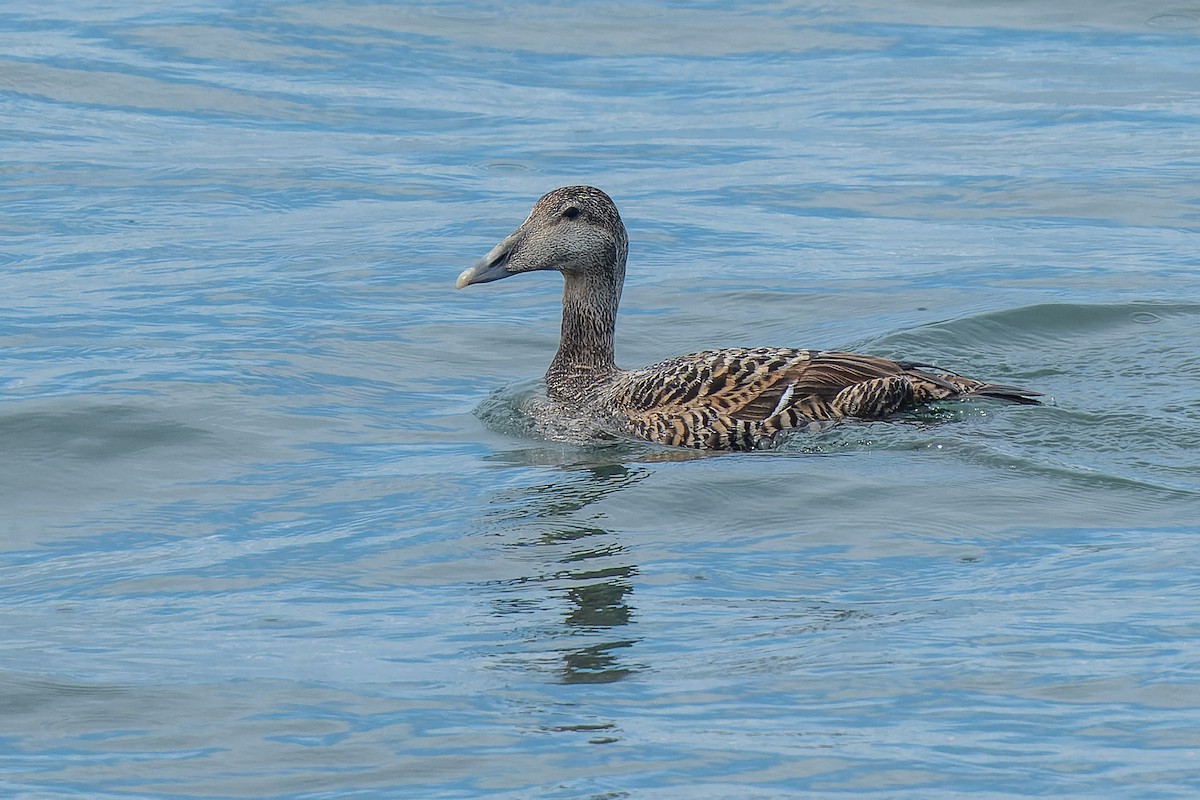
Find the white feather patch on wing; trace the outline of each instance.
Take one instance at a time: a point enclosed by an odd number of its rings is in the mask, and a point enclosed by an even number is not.
[[[794,392],[795,383],[794,381],[788,384],[780,399],[769,416],[774,416],[782,410],[786,408]]]

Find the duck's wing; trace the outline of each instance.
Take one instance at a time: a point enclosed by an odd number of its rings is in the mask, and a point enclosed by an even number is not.
[[[1025,403],[1037,403],[1033,393],[1018,388],[986,383],[924,365],[849,353],[780,348],[714,350],[694,353],[626,374],[615,383],[610,405],[630,421],[631,429],[658,441],[689,446],[714,447],[713,441],[749,441],[810,423],[848,418],[879,418],[923,402],[965,396],[985,396]]]
[[[848,416],[872,418],[892,413],[907,405],[954,396],[963,393],[943,377],[925,372],[915,366],[884,358],[841,352],[815,351],[795,351],[798,355],[782,370],[764,375],[764,384],[747,403],[731,412],[738,419],[766,420],[792,408],[801,417],[813,419],[833,419]]]
[[[755,421],[766,419],[786,408],[807,402],[811,405],[828,404],[848,388],[890,376],[909,376],[922,383],[920,394],[928,399],[961,393],[954,385],[943,379],[889,359],[846,353],[784,348],[757,348],[753,349],[728,349],[698,352],[627,373],[613,399],[615,405],[629,412],[666,411],[686,411],[698,408],[715,408],[734,418]]]

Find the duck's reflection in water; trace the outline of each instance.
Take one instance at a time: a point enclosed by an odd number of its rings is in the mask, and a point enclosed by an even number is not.
[[[581,631],[612,631],[630,623],[632,612],[626,596],[632,592],[631,578],[636,571],[631,565],[580,574],[582,579],[595,581],[568,589],[566,596],[572,605],[572,610],[566,615],[565,624]],[[564,653],[563,680],[568,683],[611,682],[621,679],[634,671],[631,667],[621,665],[615,651],[635,643],[635,639],[626,638],[606,641]]]
[[[539,623],[518,628],[520,650],[534,662],[548,650],[553,651],[560,680],[566,683],[603,683],[621,680],[638,668],[621,653],[639,640],[627,632],[635,613],[631,600],[637,569],[628,550],[613,533],[596,523],[604,515],[593,504],[646,478],[648,469],[616,464],[575,466],[559,465],[538,473],[538,481],[497,491],[487,520],[489,532],[507,540],[501,545],[521,574],[490,584],[502,594],[493,600],[493,608],[511,625],[511,614],[531,614]],[[547,609],[553,612],[553,621],[548,620]]]

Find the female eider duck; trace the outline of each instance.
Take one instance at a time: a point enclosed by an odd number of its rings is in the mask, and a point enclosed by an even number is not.
[[[636,370],[622,370],[614,362],[614,329],[627,261],[627,234],[612,198],[597,188],[573,185],[551,191],[539,199],[526,220],[478,262],[457,277],[457,289],[537,270],[558,270],[565,277],[560,345],[545,375],[547,394],[554,400],[602,420],[618,432],[662,444],[700,449],[749,450],[768,445],[778,433],[791,429],[817,429],[844,419],[878,419],[929,401],[967,397],[985,397],[1036,405],[1037,392],[972,379],[925,365],[849,353],[773,347],[720,349],[692,353]]]

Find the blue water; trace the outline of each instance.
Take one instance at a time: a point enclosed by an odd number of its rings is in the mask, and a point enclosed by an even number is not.
[[[19,798],[709,798],[1194,797],[1200,794],[1200,59],[1200,8],[1163,3],[487,4],[24,2],[0,10],[0,796]],[[628,443],[583,446],[538,438],[516,413],[556,347],[560,286],[546,273],[454,292],[454,277],[518,224],[541,192],[576,181],[600,185],[618,201],[633,241],[616,347],[625,367],[724,344],[829,347],[921,360],[1046,392],[1046,407],[952,403],[894,424],[853,425],[791,440],[779,452],[706,456]]]

